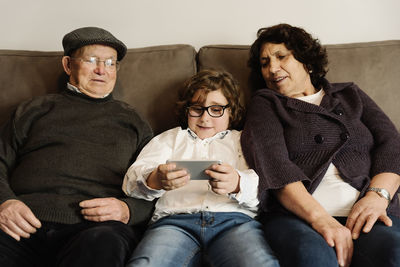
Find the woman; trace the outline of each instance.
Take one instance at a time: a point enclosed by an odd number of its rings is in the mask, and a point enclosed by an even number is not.
[[[400,181],[400,136],[394,125],[372,100],[353,83],[330,84],[325,78],[327,62],[326,52],[319,42],[302,29],[285,24],[259,29],[257,40],[251,46],[249,63],[252,83],[256,91],[249,108],[241,141],[244,154],[248,163],[260,175],[259,196],[261,203],[261,217],[268,242],[276,253],[282,266],[350,266],[400,266],[400,210],[398,197]]]

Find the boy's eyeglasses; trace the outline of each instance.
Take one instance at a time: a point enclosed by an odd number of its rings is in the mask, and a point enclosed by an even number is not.
[[[220,117],[224,115],[224,110],[229,107],[229,104],[228,104],[224,106],[220,105],[213,105],[205,107],[197,105],[192,105],[188,107],[187,108],[189,116],[194,117],[201,117],[203,114],[205,110],[206,110],[208,114],[212,117],[216,118]]]
[[[77,60],[85,63],[91,66],[95,67],[99,66],[97,65],[102,62],[103,63],[106,70],[111,71],[118,71],[119,69],[119,61],[116,60],[111,58],[103,60],[98,59],[100,58],[94,57],[89,57],[75,58],[71,57],[72,60]]]

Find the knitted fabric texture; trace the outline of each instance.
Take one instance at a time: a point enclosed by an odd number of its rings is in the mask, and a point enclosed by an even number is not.
[[[117,50],[119,62],[125,56],[127,49],[124,43],[123,43],[115,37],[109,32],[101,28],[95,27],[84,27],[75,30],[65,35],[62,42],[64,49],[64,55],[68,56],[72,55],[70,54],[77,49],[87,45],[98,44],[109,46]]]
[[[61,94],[51,94],[39,97],[20,105],[12,118],[1,131],[0,148],[0,203],[8,199],[18,199],[24,202],[33,212],[38,219],[43,221],[67,224],[79,223],[84,220],[80,212],[79,201],[95,198],[114,197],[125,202],[130,210],[130,224],[145,223],[152,213],[152,202],[126,197],[121,188],[125,172],[135,159],[137,154],[152,136],[151,129],[131,107],[124,103],[113,99],[111,95],[105,98],[99,99],[91,98],[85,95],[66,90]]]
[[[241,142],[244,155],[250,167],[254,169],[260,177],[259,188],[259,195],[262,209],[266,211],[271,210],[273,206],[277,207],[271,190],[282,188],[286,185],[300,180],[311,194],[317,187],[331,162],[337,167],[343,180],[361,192],[359,197],[363,197],[372,177],[383,172],[390,172],[400,174],[400,136],[394,125],[376,104],[361,90],[353,83],[342,84],[330,84],[324,89],[326,93],[320,106],[315,105],[296,99],[287,97],[268,89],[259,90],[254,96],[248,111],[245,127],[242,134]],[[387,212],[400,217],[398,194],[396,192]]]

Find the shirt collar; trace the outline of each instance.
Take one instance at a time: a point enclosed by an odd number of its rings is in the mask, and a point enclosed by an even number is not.
[[[67,88],[72,91],[74,92],[81,93],[82,95],[82,93],[77,87],[73,85],[68,82],[67,84]]]
[[[68,82],[67,84],[67,88],[72,91],[82,94],[83,94],[77,87],[73,85]],[[107,97],[109,94],[107,94],[103,96],[103,98]]]
[[[217,139],[223,139],[230,131],[231,130],[226,130],[218,133],[211,137],[204,139],[204,141],[207,140],[211,141]],[[188,135],[194,140],[199,139],[200,139],[196,134],[196,133],[189,128],[187,128]]]

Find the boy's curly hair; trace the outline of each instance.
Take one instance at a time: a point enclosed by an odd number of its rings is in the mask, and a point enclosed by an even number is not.
[[[203,70],[193,76],[185,82],[182,88],[179,92],[179,99],[176,105],[176,111],[180,125],[184,129],[188,127],[188,120],[187,107],[193,104],[192,99],[197,91],[201,90],[200,96],[196,104],[203,104],[206,99],[208,93],[212,91],[221,90],[222,93],[228,101],[230,112],[230,118],[229,129],[239,129],[242,127],[243,113],[244,111],[238,84],[231,74],[225,71],[213,70]]]

